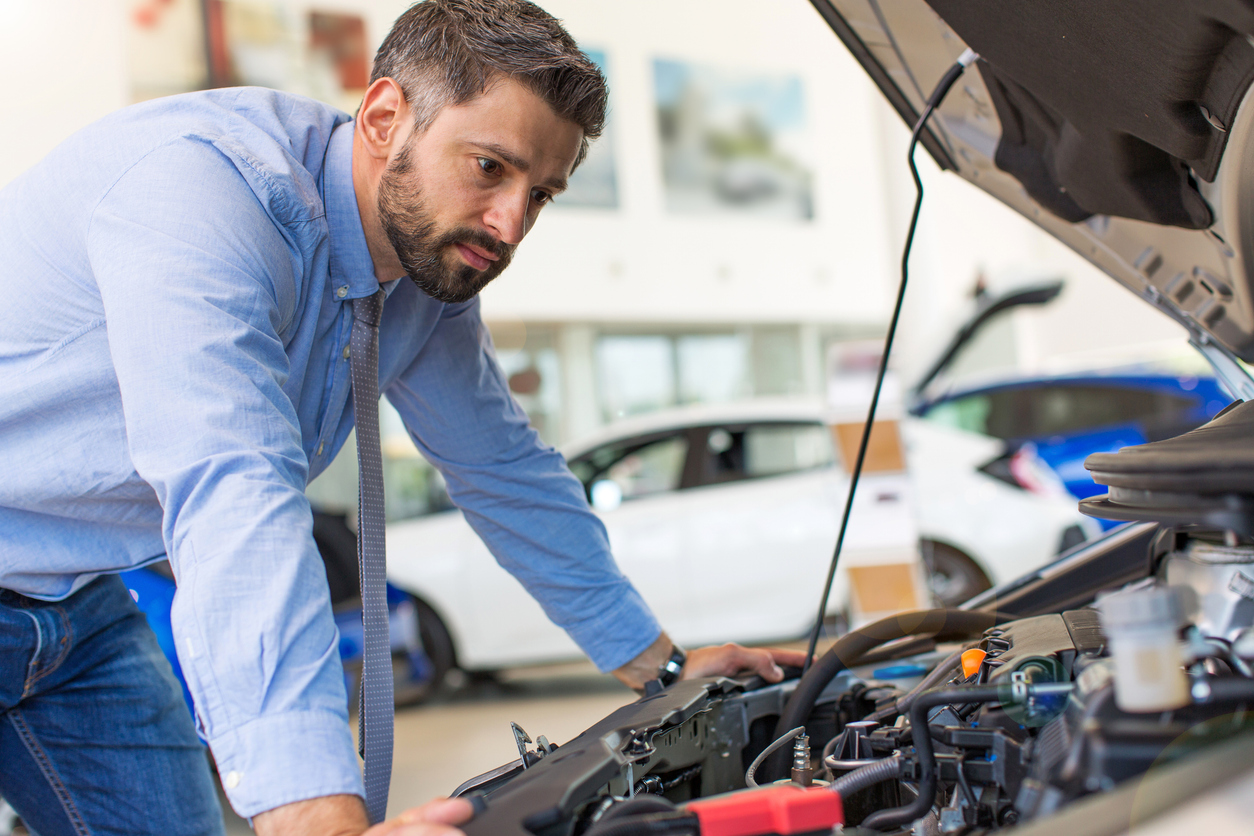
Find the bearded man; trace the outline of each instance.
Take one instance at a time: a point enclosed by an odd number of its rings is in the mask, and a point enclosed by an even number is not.
[[[382,45],[357,118],[310,100],[265,89],[227,89],[173,97],[126,108],[75,135],[0,192],[0,416],[0,790],[39,834],[220,834],[221,816],[198,736],[210,745],[228,800],[261,833],[357,834],[368,830],[325,577],[312,537],[306,484],[332,461],[354,426],[349,351],[355,300],[385,298],[378,330],[378,379],[421,450],[445,475],[451,496],[497,557],[599,666],[637,689],[674,661],[672,644],[610,556],[606,535],[560,456],[540,441],[508,391],[480,318],[477,293],[498,274],[602,129],[606,99],[604,78],[554,19],[523,0],[429,0],[406,11]],[[179,584],[172,615],[178,655],[195,703],[195,728],[156,642],[116,573],[168,556]],[[726,646],[689,653],[683,677],[753,670],[776,682],[798,656]],[[471,814],[465,801],[433,803],[373,828],[371,833],[447,833]]]

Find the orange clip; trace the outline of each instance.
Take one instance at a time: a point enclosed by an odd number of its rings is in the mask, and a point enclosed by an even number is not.
[[[982,663],[987,655],[985,651],[978,648],[973,648],[962,653],[961,657],[961,661],[964,677],[969,678],[977,673]]]

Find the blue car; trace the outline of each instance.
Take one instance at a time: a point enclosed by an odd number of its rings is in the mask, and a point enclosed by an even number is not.
[[[1046,304],[1058,296],[1063,283],[1053,282],[994,297],[977,293],[977,311],[915,387],[910,410],[916,416],[1005,441],[1005,454],[982,467],[985,473],[1029,490],[1015,458],[1026,450],[1050,467],[1073,496],[1080,500],[1108,490],[1094,483],[1082,462],[1090,455],[1180,435],[1210,420],[1233,399],[1214,377],[1181,375],[1144,368],[1015,379],[982,386],[938,390],[934,383],[975,335],[994,318],[1015,307]],[[1118,524],[1103,519],[1105,529]]]
[[[396,703],[400,705],[416,704],[431,696],[455,661],[451,641],[425,603],[388,584],[387,593]],[[344,516],[315,511],[313,533],[327,573],[350,707],[356,706],[364,642],[359,593],[355,536],[345,523]],[[171,624],[171,607],[176,587],[173,574],[166,561],[120,574],[148,622],[183,689],[184,696],[190,710],[193,703],[176,654]]]

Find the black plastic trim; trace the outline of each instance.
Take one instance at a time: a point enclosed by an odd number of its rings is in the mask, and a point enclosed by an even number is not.
[[[1148,576],[1151,572],[1150,546],[1159,529],[1157,524],[1142,523],[1116,529],[1101,538],[1075,548],[1052,563],[1016,580],[981,593],[962,605],[963,609],[975,609],[997,613],[1007,619],[1024,618],[1088,606],[1099,593]]]

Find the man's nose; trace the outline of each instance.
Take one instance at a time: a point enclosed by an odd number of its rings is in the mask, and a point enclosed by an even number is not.
[[[520,243],[529,230],[532,220],[530,212],[530,190],[520,193],[512,190],[496,195],[484,219],[485,224],[504,244],[515,246]]]

